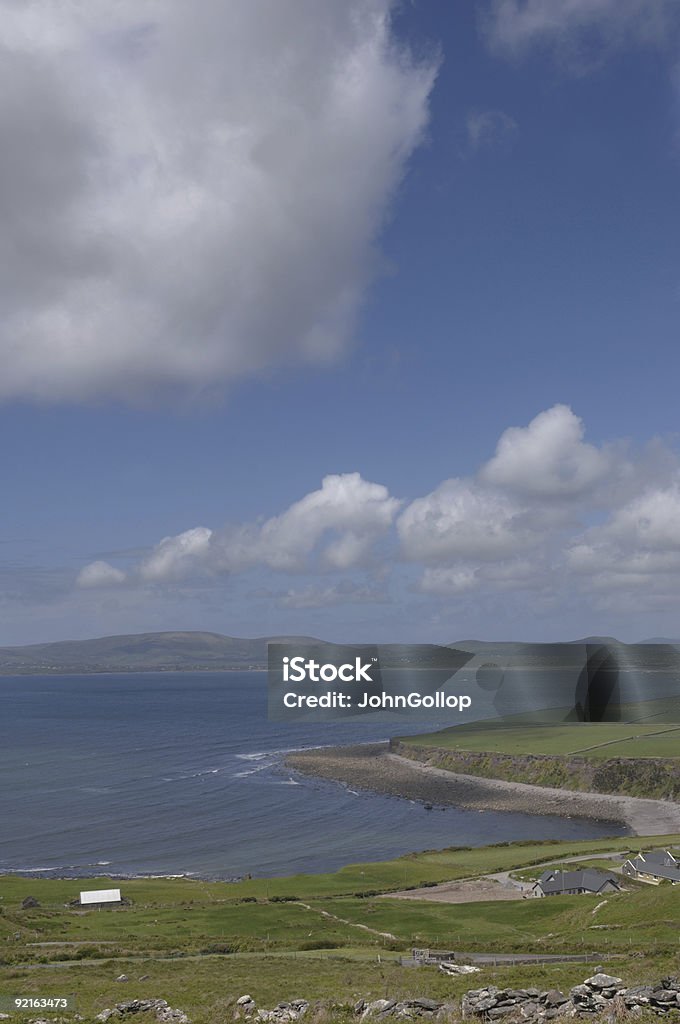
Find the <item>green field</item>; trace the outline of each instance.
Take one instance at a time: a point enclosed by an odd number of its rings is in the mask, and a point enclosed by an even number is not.
[[[509,725],[501,723],[476,723],[451,727],[437,732],[399,738],[406,745],[437,747],[441,749],[519,755],[574,755],[599,759],[623,757],[628,758],[680,758],[680,726],[639,723],[567,723],[548,725]]]
[[[579,842],[525,842],[474,849],[428,851],[381,863],[352,865],[334,873],[232,883],[174,879],[133,880],[117,883],[108,878],[81,881],[0,877],[0,994],[79,993],[79,1011],[86,1019],[123,998],[159,996],[186,1010],[197,1024],[227,1020],[234,1000],[247,991],[266,1007],[286,998],[329,999],[352,1002],[360,997],[429,995],[442,998],[497,978],[503,984],[572,985],[586,977],[587,967],[578,964],[490,968],[471,978],[450,979],[426,968],[415,970],[400,967],[397,958],[414,944],[481,952],[615,955],[617,974],[628,972],[631,982],[667,973],[679,953],[680,887],[636,887],[612,898],[593,916],[597,898],[579,897],[456,905],[395,899],[388,894],[395,889],[528,866],[583,855],[680,844],[680,836],[639,839],[627,837]],[[100,911],[68,906],[82,888],[108,887],[119,883],[131,905]],[[21,902],[29,894],[41,901],[39,908],[21,909]],[[123,972],[131,980],[125,985],[114,980]],[[648,954],[646,964],[634,955],[640,950]]]

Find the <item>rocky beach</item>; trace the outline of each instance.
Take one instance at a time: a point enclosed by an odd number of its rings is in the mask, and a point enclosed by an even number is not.
[[[356,789],[365,789],[384,794],[419,801],[431,806],[453,806],[469,809],[581,818],[624,824],[636,835],[655,835],[680,831],[680,804],[669,801],[596,793],[578,792],[454,773],[391,753],[387,743],[313,749],[291,753],[286,758],[286,766],[301,773],[339,782]]]

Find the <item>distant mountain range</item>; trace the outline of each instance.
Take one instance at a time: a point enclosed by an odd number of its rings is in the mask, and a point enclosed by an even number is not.
[[[314,642],[314,638],[298,636],[272,636],[249,639],[232,637],[210,632],[188,631],[132,634],[77,641],[67,641],[0,648],[0,675],[39,674],[78,674],[112,672],[199,671],[263,670],[267,664],[267,644],[272,641],[289,642]],[[501,645],[489,645],[481,640],[451,643],[468,651],[483,652],[488,646],[498,652]],[[574,643],[606,643],[617,646],[620,642],[612,638],[589,637]],[[640,642],[644,644],[677,645],[680,641],[659,638]],[[678,657],[674,652],[658,650],[660,655]]]
[[[262,670],[267,664],[267,643],[274,640],[287,641],[310,641],[309,637],[264,637],[251,639],[235,638],[209,632],[192,631],[188,632],[167,632],[120,635],[80,641],[67,641],[12,647],[0,647],[0,675],[25,674],[74,674],[108,672],[192,671]]]

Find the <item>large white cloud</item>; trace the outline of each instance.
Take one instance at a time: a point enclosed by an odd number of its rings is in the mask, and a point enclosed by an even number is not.
[[[427,121],[427,102],[435,74],[434,62],[416,64],[390,33],[390,0],[206,0],[194,5],[178,0],[56,1],[45,4],[0,0],[0,127],[3,142],[0,256],[9,273],[3,276],[0,396],[34,396],[63,399],[113,395],[136,399],[171,389],[199,390],[292,359],[323,361],[335,356],[349,340],[358,303],[377,266],[375,240],[386,210]]]
[[[582,422],[566,405],[556,405],[536,416],[526,427],[511,427],[504,432],[498,443],[495,456],[481,469],[480,478],[488,483],[539,498],[556,498],[576,497],[603,481],[612,468],[611,459],[607,453],[583,441],[584,427]]]

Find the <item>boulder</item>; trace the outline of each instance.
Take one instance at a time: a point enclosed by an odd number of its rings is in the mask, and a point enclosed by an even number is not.
[[[594,989],[606,989],[622,987],[622,979],[603,973],[598,973],[593,976],[585,980],[584,984]]]

